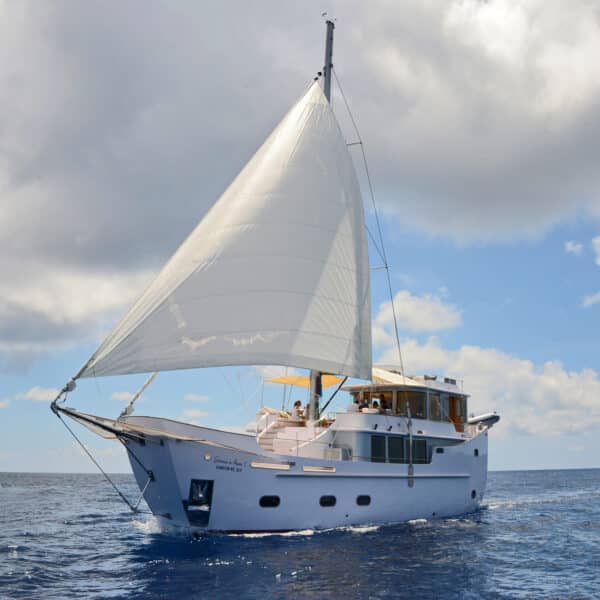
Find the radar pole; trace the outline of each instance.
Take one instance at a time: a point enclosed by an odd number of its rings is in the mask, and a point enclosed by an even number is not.
[[[330,102],[331,90],[331,78],[333,65],[332,61],[334,24],[332,20],[326,20],[326,33],[325,60],[323,70],[324,79],[323,80],[323,92],[329,103]],[[315,370],[311,370],[310,375],[309,409],[308,420],[314,421],[319,419],[319,404],[322,393],[322,372]]]

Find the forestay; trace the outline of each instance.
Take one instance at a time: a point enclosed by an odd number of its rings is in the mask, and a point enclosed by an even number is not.
[[[371,376],[371,347],[369,269],[362,200],[353,164],[337,121],[318,84],[314,83],[285,117],[162,270],[154,281],[81,370],[79,377],[229,365],[287,365],[364,378]]]

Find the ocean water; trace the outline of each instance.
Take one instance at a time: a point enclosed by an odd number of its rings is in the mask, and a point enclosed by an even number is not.
[[[485,505],[479,512],[456,519],[422,520],[397,525],[353,527],[318,532],[310,530],[292,534],[192,537],[161,532],[151,514],[133,515],[99,475],[0,473],[0,598],[384,598],[600,598],[600,470],[490,472]],[[138,491],[131,476],[117,475],[116,480],[133,499]]]

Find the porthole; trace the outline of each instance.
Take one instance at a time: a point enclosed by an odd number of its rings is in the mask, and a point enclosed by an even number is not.
[[[441,454],[445,453],[444,452],[444,448],[440,447],[436,448],[436,453]]]
[[[358,495],[356,501],[357,505],[362,506],[366,506],[370,505],[371,499],[372,498],[368,495]]]
[[[336,505],[336,496],[327,495],[326,496],[322,496],[320,499],[320,505],[323,507],[332,507]]]
[[[477,457],[479,456],[479,451],[478,449],[474,449],[474,456]]]
[[[471,498],[474,499],[475,499],[477,494],[476,495],[476,490],[472,490],[471,494]]]
[[[260,498],[259,503],[261,507],[265,508],[278,507],[280,504],[280,500],[279,496],[269,495]]]

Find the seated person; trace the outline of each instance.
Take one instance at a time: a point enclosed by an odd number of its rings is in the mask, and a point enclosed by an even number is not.
[[[368,408],[368,404],[365,400],[364,398],[362,399],[361,399],[358,406],[358,410],[361,411],[365,408]]]
[[[388,408],[387,402],[383,396],[382,395],[380,402],[379,412],[382,414],[384,414],[387,412]]]
[[[292,418],[295,420],[300,420],[304,418],[304,413],[302,409],[301,401],[299,400],[298,400],[294,402],[292,413]]]
[[[379,409],[379,403],[375,400],[374,402],[373,400],[372,407],[374,409]]]

